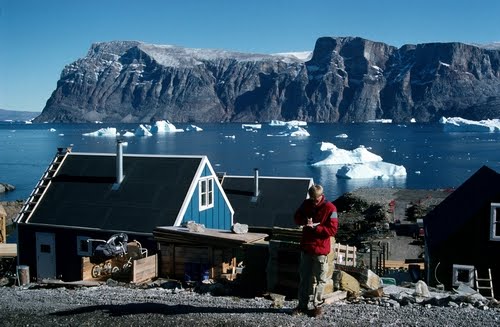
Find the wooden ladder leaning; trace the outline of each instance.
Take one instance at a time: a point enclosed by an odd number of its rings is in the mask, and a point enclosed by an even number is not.
[[[489,290],[489,296],[482,294],[487,298],[492,299],[494,298],[493,283],[492,279],[491,270],[492,269],[488,268],[488,278],[479,278],[478,275],[478,270],[474,268],[475,278],[476,290],[481,293],[481,290]]]
[[[27,222],[51,182],[52,178],[57,172],[67,155],[71,152],[71,148],[59,148],[53,160],[38,182],[28,198],[25,202],[18,215],[15,221],[18,222]]]

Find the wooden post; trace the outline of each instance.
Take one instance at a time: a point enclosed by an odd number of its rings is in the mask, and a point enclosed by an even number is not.
[[[370,241],[369,251],[370,249],[369,253],[370,251],[370,259],[369,264],[370,270],[373,270],[373,253],[372,244]]]

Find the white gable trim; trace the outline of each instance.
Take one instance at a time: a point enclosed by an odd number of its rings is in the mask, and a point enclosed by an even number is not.
[[[233,224],[234,210],[229,200],[226,195],[225,191],[224,191],[222,186],[212,166],[208,160],[208,158],[206,162],[211,173],[215,178],[215,183],[217,186],[224,199],[228,206],[231,213],[231,227]]]
[[[180,209],[175,221],[174,226],[180,226],[185,215],[186,211],[195,192],[205,166],[206,164],[214,180],[214,184],[222,195],[230,211],[231,215],[231,226],[233,225],[234,211],[222,187],[210,162],[206,156],[202,156],[202,159],[198,168],[194,176],[190,186],[187,194]]]
[[[192,198],[196,189],[197,185],[205,164],[206,158],[207,157],[203,156],[195,173],[191,182],[191,184],[185,197],[181,207],[177,216],[175,222],[173,226],[180,226],[180,225]]]

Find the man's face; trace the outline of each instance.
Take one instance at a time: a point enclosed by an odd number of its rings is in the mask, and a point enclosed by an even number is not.
[[[316,205],[320,204],[322,197],[322,195],[318,195],[318,196],[313,198],[314,204]]]

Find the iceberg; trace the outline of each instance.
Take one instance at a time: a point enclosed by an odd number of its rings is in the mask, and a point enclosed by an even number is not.
[[[367,120],[366,123],[392,123],[392,119],[374,119],[372,120]]]
[[[106,128],[102,128],[96,131],[82,134],[84,136],[88,136],[111,137],[115,137],[120,134],[118,134],[116,128],[112,127],[108,127]]]
[[[129,131],[127,131],[121,135],[124,137],[133,137],[135,134]]]
[[[296,120],[288,121],[288,122],[277,120],[271,120],[271,123],[270,121],[269,126],[284,126],[288,125],[293,126],[307,126],[307,122],[303,121]]]
[[[260,124],[242,124],[242,129],[261,129],[262,127],[262,125]]]
[[[158,121],[157,120],[151,128],[150,127],[150,132],[153,134],[165,133],[178,132],[182,132],[185,130],[181,129],[177,129],[176,126],[171,123],[167,120],[168,121],[162,120]]]
[[[311,135],[302,127],[293,125],[289,125],[287,124],[285,129],[281,131],[276,134],[267,134],[267,136],[289,136],[296,137],[305,136],[307,137]]]
[[[313,155],[312,166],[339,165],[373,162],[382,161],[382,157],[379,156],[367,150],[364,146],[360,146],[353,150],[347,150],[341,149],[337,147],[333,144],[328,142],[319,142],[319,150]]]
[[[344,133],[337,135],[334,137],[339,138],[348,138],[348,135]]]
[[[190,125],[186,127],[185,130],[186,131],[197,131],[195,132],[203,131],[203,129],[195,125]]]
[[[150,126],[146,125],[140,124],[138,128],[135,131],[135,136],[152,136],[152,133],[148,130],[151,128],[147,128]]]
[[[364,179],[371,178],[384,179],[392,177],[406,177],[407,173],[405,167],[389,163],[383,162],[368,162],[368,163],[348,165],[344,165],[337,171],[336,175],[338,178],[351,179]]]
[[[500,119],[492,119],[477,121],[469,120],[459,117],[451,117],[449,118],[443,117],[438,122],[443,125],[443,130],[446,132],[500,132]]]

